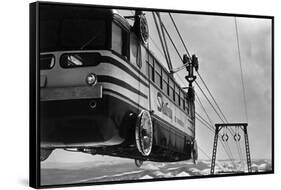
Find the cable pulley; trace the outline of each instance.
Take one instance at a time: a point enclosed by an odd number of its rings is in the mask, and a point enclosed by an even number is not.
[[[241,137],[239,133],[234,135],[234,140],[236,141],[240,141]]]
[[[241,135],[239,133],[239,128],[237,127],[235,127],[235,135],[233,136],[235,141],[240,141],[241,137]]]
[[[226,133],[222,135],[222,141],[227,142],[229,138],[229,137]]]

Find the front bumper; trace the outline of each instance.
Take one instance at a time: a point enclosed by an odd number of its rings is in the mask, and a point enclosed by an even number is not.
[[[92,86],[85,86],[69,87],[65,87],[45,88],[41,88],[40,91],[40,101],[46,101],[63,100],[82,99],[101,99],[102,97],[102,92],[103,90],[102,85],[96,84],[98,85]]]

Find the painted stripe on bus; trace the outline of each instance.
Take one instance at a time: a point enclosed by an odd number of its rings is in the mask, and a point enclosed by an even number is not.
[[[146,99],[148,99],[148,96],[141,92],[137,89],[125,82],[116,78],[109,76],[102,75],[98,75],[98,80],[99,82],[103,82],[112,83],[120,86],[143,97]]]
[[[148,87],[149,87],[149,84],[143,80],[136,74],[126,66],[122,63],[116,60],[111,57],[107,56],[102,56],[101,62],[104,62],[109,63],[118,67],[124,71],[129,74],[136,79],[145,86]],[[138,73],[139,75],[142,74],[140,70],[137,70],[134,68]],[[131,63],[125,62],[126,64],[131,66],[133,68],[130,64]]]
[[[126,82],[137,89],[141,92],[147,95],[149,94],[149,87],[146,86],[141,83],[135,78],[125,71],[116,66],[111,64],[107,62],[103,62],[95,68],[95,73],[97,73],[100,75],[104,75],[114,77]]]
[[[149,100],[144,98],[143,97],[138,95],[133,92],[129,91],[128,89],[124,88],[121,86],[111,83],[110,83],[105,82],[101,83],[104,89],[109,89],[117,92],[127,97],[132,100],[138,104],[148,108],[149,102]]]
[[[126,72],[136,79],[144,85],[149,88],[149,85],[137,76],[127,67],[123,65],[124,64],[120,62],[111,57],[107,56],[102,56],[102,57],[107,59],[108,63],[112,64],[118,67]],[[189,118],[190,118],[190,115],[186,113],[186,111],[178,105],[168,96],[164,93],[162,91],[155,83],[151,82],[152,86],[159,90],[159,92],[167,97],[170,101],[172,103],[177,107],[177,109],[181,111],[185,115]],[[140,74],[147,80],[149,80],[147,76],[146,77],[143,73],[130,63],[125,61],[121,61],[131,66],[130,67]],[[187,104],[186,106],[188,106]],[[110,62],[111,61],[113,62]]]
[[[133,106],[138,108],[139,109],[148,110],[137,103],[133,100],[132,100],[126,96],[125,96],[122,94],[113,90],[105,88],[106,89],[103,89],[104,94],[110,95],[114,95],[114,97],[119,99],[119,100],[124,101],[129,104]],[[123,99],[120,99],[121,97]]]
[[[120,57],[120,56],[113,51],[111,52],[112,54],[110,55],[113,55],[120,60],[128,65],[141,76],[146,80],[149,81],[149,77],[147,76],[143,73],[141,72],[139,68],[129,61],[125,60],[121,58]],[[146,62],[144,61],[141,62],[146,64]]]

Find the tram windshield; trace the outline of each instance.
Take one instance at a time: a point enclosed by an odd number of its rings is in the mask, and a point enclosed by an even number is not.
[[[52,51],[73,50],[80,50],[101,49],[105,49],[106,45],[106,24],[105,20],[99,19],[64,19],[60,20],[45,20],[40,22],[40,52]]]
[[[66,7],[58,5],[54,6],[45,5],[40,10],[39,35],[40,53],[45,53],[54,51],[89,50],[113,50],[115,53],[128,58],[129,32],[129,25],[126,20],[112,10],[110,9],[70,6]]]

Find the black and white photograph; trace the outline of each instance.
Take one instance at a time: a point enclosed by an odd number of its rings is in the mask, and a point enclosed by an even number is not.
[[[31,174],[31,187],[49,187],[149,181],[266,174],[274,173],[273,113],[273,17],[269,16],[195,12],[185,10],[179,11],[164,9],[136,8],[64,3],[36,2],[30,4],[30,27],[31,45],[30,80],[32,97],[31,108],[30,140],[32,169]]]

